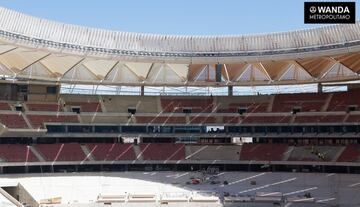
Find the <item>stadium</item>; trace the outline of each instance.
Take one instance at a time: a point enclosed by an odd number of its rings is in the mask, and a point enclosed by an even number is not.
[[[255,35],[211,36],[161,35],[113,31],[68,24],[31,16],[5,8],[0,9],[0,206],[55,207],[150,206],[235,206],[360,206],[360,76],[360,23],[336,25],[286,32]]]

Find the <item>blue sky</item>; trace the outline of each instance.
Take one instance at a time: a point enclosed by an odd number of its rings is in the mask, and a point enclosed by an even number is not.
[[[194,0],[0,0],[0,5],[9,8],[26,13],[31,15],[73,24],[123,31],[168,34],[185,34],[204,35],[227,34],[246,34],[276,32],[315,27],[320,25],[303,24],[303,8],[304,0]],[[360,2],[357,2],[357,19],[359,19],[360,7]]]

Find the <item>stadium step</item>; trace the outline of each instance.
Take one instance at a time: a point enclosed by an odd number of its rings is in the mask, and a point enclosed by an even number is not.
[[[350,115],[348,112],[344,117],[342,121],[343,122],[345,122],[348,118]]]
[[[334,162],[336,162],[338,159],[342,154],[346,148],[344,145],[343,147],[340,147],[342,148],[338,150],[338,151],[331,161]]]
[[[38,151],[32,146],[29,147],[29,148],[31,151],[37,158],[40,162],[46,162],[46,161]]]
[[[287,151],[284,152],[283,156],[282,161],[287,161],[292,153],[294,149],[294,146],[289,146],[291,147],[288,147]]]
[[[0,188],[0,194],[1,194],[6,198],[12,203],[16,206],[23,206],[23,204],[21,203],[8,193],[2,188]]]
[[[33,127],[27,117],[24,113],[21,113],[23,118],[25,121],[29,129],[33,129]]]
[[[273,96],[271,96],[268,106],[266,110],[266,112],[271,112],[273,107],[275,96],[274,94]]]
[[[86,156],[86,158],[90,160],[90,161],[94,161],[95,159],[91,152],[90,151],[87,147],[86,145],[80,145],[80,146],[82,150]]]
[[[161,101],[161,97],[157,97],[156,99],[156,103],[157,111],[160,112],[164,109],[162,109]]]
[[[333,94],[331,93],[330,93],[327,98],[324,105],[323,106],[321,110],[322,111],[327,111],[328,108],[332,98]]]
[[[103,100],[102,96],[98,97],[100,98],[99,101],[101,109],[103,113],[107,113],[107,109],[103,101]]]
[[[139,146],[140,145],[133,145],[133,148],[135,152],[136,158],[138,160],[143,160],[143,155],[141,154],[143,154]]]

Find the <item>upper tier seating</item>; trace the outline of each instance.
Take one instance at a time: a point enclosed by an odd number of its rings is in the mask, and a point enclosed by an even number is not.
[[[262,95],[264,96],[244,96],[222,97],[218,97],[215,99],[217,102],[216,104],[218,113],[236,113],[238,112],[238,108],[245,108],[247,113],[259,113],[259,112],[263,113],[267,112],[269,105],[272,96],[266,95]]]
[[[360,90],[350,90],[347,92],[339,92],[333,93],[333,95],[330,102],[327,110],[330,111],[346,111],[348,105],[357,105],[359,109],[360,107]]]
[[[11,109],[10,105],[6,102],[0,102],[0,110],[11,110]]]
[[[95,160],[102,161],[107,161],[126,160],[135,160],[136,156],[132,145],[131,144],[127,144],[107,143],[97,143],[95,144],[88,144],[86,145],[90,152],[93,156]]]
[[[246,109],[246,113],[262,113],[266,112],[268,105],[268,103],[230,103],[228,107],[229,108],[223,109],[225,108],[219,109],[216,111],[219,113],[237,113],[239,108],[244,108]]]
[[[360,122],[360,115],[349,115],[345,121],[346,122]]]
[[[0,114],[0,122],[9,128],[28,128],[28,126],[23,117],[20,113],[18,114]]]
[[[240,118],[236,116],[237,117],[223,117],[223,123],[228,124],[239,123]]]
[[[283,159],[284,155],[288,148],[288,145],[284,144],[244,144],[242,147],[240,156],[240,160],[246,160],[267,161],[280,161]]]
[[[62,110],[61,106],[57,103],[27,103],[26,105],[28,109],[28,110],[33,111],[62,111]]]
[[[67,144],[41,144],[34,146],[37,150],[42,156],[46,161],[82,161],[86,159],[86,156],[82,150],[80,144],[74,143],[71,143]]]
[[[245,116],[244,120],[241,122],[245,124],[262,123],[270,124],[283,123],[289,123],[291,118],[291,116]]]
[[[182,109],[185,108],[191,108],[193,113],[201,113],[199,112],[205,113],[209,113],[213,111],[213,99],[211,98],[176,98],[163,98],[162,96],[161,101],[161,105],[164,113],[165,112],[173,112],[182,113]]]
[[[68,123],[78,123],[79,121],[77,116],[75,115],[27,115],[27,116],[33,127],[34,128],[45,128],[44,125],[44,123],[49,122]]]
[[[151,96],[128,96],[124,97],[120,96],[119,97],[113,96],[103,96],[103,104],[105,107],[107,112],[129,113],[128,112],[128,108],[136,108],[138,114],[139,113],[157,113],[161,112],[161,108],[160,103],[158,104],[159,97]]]
[[[67,102],[66,105],[75,106],[80,106],[81,112],[102,112],[101,106],[99,102]]]
[[[275,95],[275,97],[273,105],[272,112],[291,112],[294,107],[301,107],[301,111],[321,111],[322,107],[325,105],[326,99],[328,96],[328,94],[308,93],[310,94],[281,94]]]
[[[219,146],[205,145],[188,145],[190,146],[186,146],[186,159],[195,160],[239,160],[239,156],[241,148],[241,146],[233,146],[231,145],[227,146],[217,145]]]
[[[185,159],[185,145],[183,144],[159,144],[153,143],[151,144],[140,144],[140,149],[144,160],[181,160]]]
[[[330,115],[326,116],[322,115],[314,116],[299,116],[297,115],[294,121],[296,123],[342,123],[345,116],[341,115]]]
[[[9,144],[3,145],[4,144],[0,145],[0,157],[3,162],[35,162],[39,160],[36,157],[32,152],[27,145],[15,144]]]
[[[140,116],[136,116],[136,119],[137,123],[152,123],[156,124],[160,123],[160,124],[164,123],[171,124],[177,124],[186,123],[186,121],[185,117],[151,117]]]
[[[83,113],[78,115],[82,118],[81,119],[82,123],[105,123],[109,124],[120,123],[127,123],[129,122],[129,118],[126,116],[114,116],[113,114],[103,113],[99,113],[95,115],[93,114],[89,114]]]
[[[360,145],[358,144],[351,144],[347,146],[346,147],[345,149],[340,156],[337,161],[340,162],[359,162],[360,160]]]
[[[214,117],[204,117],[199,116],[195,117],[190,117],[190,123],[194,124],[209,123],[214,123],[216,122],[216,118]]]

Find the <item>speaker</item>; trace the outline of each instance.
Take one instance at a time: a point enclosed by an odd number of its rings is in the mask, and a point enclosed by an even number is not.
[[[240,107],[238,108],[238,112],[241,116],[242,114],[247,112],[247,108]]]
[[[216,70],[215,74],[215,78],[216,82],[221,82],[221,76],[222,64],[216,64],[216,68],[215,68]]]
[[[128,113],[133,114],[137,113],[136,112],[136,108],[128,108]]]
[[[357,105],[348,105],[347,108],[347,112],[356,111],[357,109]]]
[[[293,107],[292,112],[292,114],[297,114],[295,113],[301,112],[301,107]]]
[[[190,108],[184,108],[182,109],[183,113],[189,114],[187,113],[192,113],[192,109]]]

